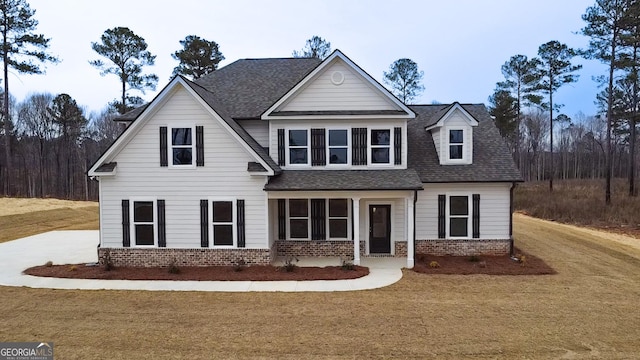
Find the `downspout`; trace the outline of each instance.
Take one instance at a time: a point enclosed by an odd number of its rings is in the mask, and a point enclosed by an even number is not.
[[[510,249],[509,254],[511,258],[515,255],[514,252],[514,248],[513,227],[513,223],[514,201],[514,190],[517,184],[516,182],[513,182],[511,187],[510,188],[510,222],[509,220]]]
[[[418,190],[414,190],[414,197],[413,204],[414,202],[413,211],[413,219],[414,223],[413,230],[413,252],[412,256],[413,262],[415,265],[416,253],[416,207]]]

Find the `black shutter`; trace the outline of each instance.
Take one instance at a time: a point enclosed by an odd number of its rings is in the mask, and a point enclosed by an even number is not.
[[[278,199],[278,239],[283,240],[286,238],[286,200],[284,199]]]
[[[285,164],[285,133],[284,129],[278,129],[277,135],[278,149],[277,153],[278,155],[278,165],[280,166],[284,166]]]
[[[204,146],[203,141],[204,143],[203,134],[203,126],[196,126],[196,166],[204,166]]]
[[[352,165],[367,165],[367,128],[352,128]]]
[[[311,220],[312,240],[326,240],[326,204],[325,199],[311,199]]]
[[[130,227],[129,200],[122,200],[122,219],[123,241],[123,247],[130,247]]]
[[[237,245],[240,249],[245,247],[245,200],[237,200]]]
[[[200,200],[200,221],[201,243],[201,247],[205,248],[209,247],[209,242],[208,219],[208,200]]]
[[[442,239],[446,237],[446,213],[445,215],[446,209],[446,195],[438,195],[438,238]]]
[[[163,167],[167,167],[168,165],[168,157],[167,136],[167,127],[162,126],[164,127],[160,127],[160,166]]]
[[[472,197],[473,201],[472,206],[473,211],[472,216],[472,233],[473,231],[472,237],[475,238],[480,238],[480,194],[473,194]]]
[[[311,129],[311,162],[312,166],[322,166],[326,165],[326,160],[325,137],[325,129]]]
[[[394,130],[394,164],[399,166],[402,162],[401,150],[402,146],[402,132],[400,127],[395,127]]]
[[[157,200],[158,232],[158,247],[166,247],[166,236],[165,213],[165,200]]]

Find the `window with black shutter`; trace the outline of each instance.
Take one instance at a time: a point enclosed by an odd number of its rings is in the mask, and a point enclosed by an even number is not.
[[[242,248],[246,247],[245,230],[245,200],[236,200],[237,212],[237,247]]]
[[[326,203],[325,199],[311,199],[311,230],[312,232],[311,236],[312,240],[326,240]]]
[[[280,166],[284,166],[286,161],[285,154],[285,130],[283,129],[278,129],[277,132],[277,143],[278,165]]]
[[[203,126],[196,126],[196,166],[204,166],[204,141]]]
[[[157,200],[157,206],[158,228],[158,247],[166,247],[166,227],[165,222],[166,224],[165,213],[165,200]]]
[[[325,129],[311,129],[311,166],[322,166],[326,165],[325,135]]]
[[[446,195],[438,195],[438,238],[442,239],[446,237]]]
[[[168,165],[168,157],[167,134],[167,127],[164,126],[159,128],[160,146],[159,150],[160,154],[160,166],[163,167],[167,167]]]
[[[129,200],[122,200],[121,204],[122,214],[122,222],[123,242],[123,247],[130,247],[130,227]]]
[[[402,144],[402,132],[400,127],[395,127],[394,130],[394,164],[399,166],[402,162],[401,150]]]
[[[352,165],[367,165],[367,128],[352,128]]]
[[[205,247],[205,248],[209,247],[209,241],[208,218],[208,200],[202,199],[200,202],[200,223],[201,243],[201,247]]]
[[[286,238],[286,200],[284,199],[278,199],[278,239],[283,240]]]
[[[472,208],[473,206],[472,215],[472,237],[475,238],[480,238],[480,194],[473,194],[472,199],[473,197],[473,203]]]

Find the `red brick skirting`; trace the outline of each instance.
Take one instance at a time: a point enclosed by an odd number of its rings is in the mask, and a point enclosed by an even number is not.
[[[104,263],[105,255],[109,251],[112,264],[116,266],[147,267],[164,267],[168,266],[174,262],[178,266],[225,266],[237,264],[241,260],[250,265],[266,265],[272,262],[274,254],[270,249],[222,249],[200,248],[179,249],[173,248],[98,248],[98,255],[101,263]]]
[[[421,254],[428,254],[441,256],[444,255],[464,256],[479,255],[505,255],[509,254],[510,248],[510,240],[506,239],[496,240],[486,240],[468,239],[454,240],[449,239],[445,240],[416,240],[416,253]]]

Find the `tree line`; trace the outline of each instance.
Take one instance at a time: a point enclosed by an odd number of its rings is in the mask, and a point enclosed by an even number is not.
[[[525,179],[548,180],[552,192],[554,178],[605,178],[605,203],[611,204],[611,177],[628,177],[628,196],[636,196],[636,135],[640,104],[639,58],[640,42],[640,3],[636,0],[596,0],[593,6],[588,7],[582,17],[586,25],[578,32],[589,38],[589,46],[585,49],[573,49],[557,41],[551,41],[540,46],[537,57],[531,58],[520,54],[512,56],[501,68],[505,79],[497,83],[495,91],[489,98],[490,110],[501,133],[506,140]],[[559,112],[562,105],[554,99],[554,94],[562,86],[576,81],[581,67],[572,63],[575,56],[599,60],[608,66],[608,73],[595,78],[604,87],[595,100],[599,108],[598,114],[594,116],[577,115],[575,119]]]

